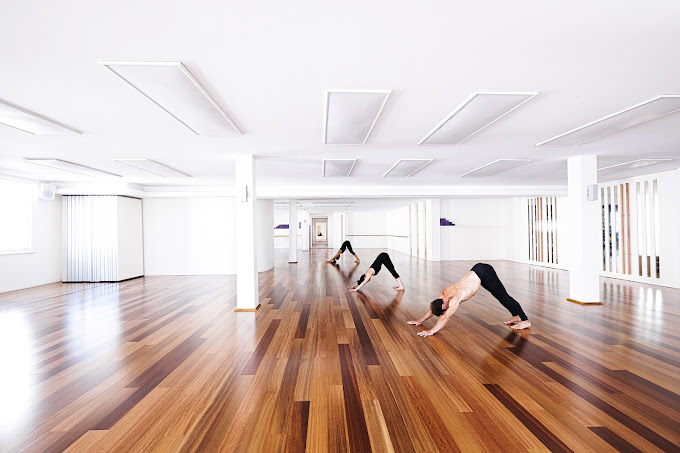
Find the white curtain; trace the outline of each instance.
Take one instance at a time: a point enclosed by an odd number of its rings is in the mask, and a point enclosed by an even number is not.
[[[118,281],[117,196],[62,196],[63,220],[63,252],[62,282],[85,282]]]

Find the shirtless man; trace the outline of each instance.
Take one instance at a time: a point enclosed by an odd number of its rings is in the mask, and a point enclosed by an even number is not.
[[[460,303],[464,302],[474,296],[481,286],[488,290],[513,316],[503,324],[509,325],[515,330],[530,328],[531,324],[518,302],[508,294],[492,266],[478,262],[464,278],[444,289],[440,294],[439,298],[432,302],[429,310],[420,320],[407,322],[412,325],[420,325],[426,320],[434,316],[441,316],[433,328],[419,332],[418,335],[424,337],[434,334],[443,328],[456,311]]]
[[[388,254],[384,252],[379,254],[371,266],[359,280],[358,280],[356,285],[349,287],[351,291],[356,292],[368,283],[374,275],[378,274],[382,267],[384,265],[396,280],[398,285],[393,287],[395,290],[400,291],[405,289],[401,280]]]

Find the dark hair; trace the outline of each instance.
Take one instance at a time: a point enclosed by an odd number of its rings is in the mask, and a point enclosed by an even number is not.
[[[365,275],[362,275],[358,281],[357,280],[357,285],[361,285],[361,284],[365,279]]]
[[[443,299],[437,299],[430,303],[430,309],[435,316],[441,316],[445,310],[444,308],[443,310]]]

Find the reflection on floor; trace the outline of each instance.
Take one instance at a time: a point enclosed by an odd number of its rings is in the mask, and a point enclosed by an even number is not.
[[[626,451],[680,451],[680,290],[602,279],[603,306],[585,307],[567,303],[568,273],[510,262],[492,262],[510,294],[520,301],[532,322],[533,330],[516,333],[502,324],[509,314],[484,290],[462,306],[452,322],[441,333],[423,340],[406,321],[420,316],[443,287],[464,275],[475,262],[428,263],[395,252],[390,254],[407,288],[405,294],[392,291],[393,278],[386,271],[375,277],[361,294],[350,293],[345,288],[362,274],[380,250],[358,250],[362,265],[343,255],[337,267],[323,262],[334,250],[303,252],[299,264],[288,264],[286,249],[277,253],[277,266],[260,277],[262,308],[256,313],[235,313],[235,278],[223,276],[149,277],[116,284],[56,284],[0,295],[0,451],[152,451],[314,451]]]

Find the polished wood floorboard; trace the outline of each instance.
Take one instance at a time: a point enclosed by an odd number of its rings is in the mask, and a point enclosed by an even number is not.
[[[358,267],[345,255],[336,267],[323,262],[334,251],[317,249],[301,255],[299,264],[287,264],[287,250],[277,251],[277,266],[260,277],[261,309],[255,313],[235,313],[235,278],[226,276],[169,276],[141,278],[116,284],[54,284],[0,295],[0,451],[57,452],[158,451],[345,452],[390,451],[401,452],[614,452],[680,452],[680,290],[602,278],[602,306],[584,306],[568,303],[568,272],[503,261],[491,261],[509,292],[520,302],[533,324],[531,331],[514,332],[502,323],[510,314],[485,290],[464,304],[446,328],[431,338],[416,337],[420,328],[405,323],[422,315],[442,288],[466,274],[475,261],[429,263],[394,252],[390,255],[407,288],[404,293],[396,293],[387,270],[377,275],[362,294],[351,293],[345,288],[367,268],[380,250],[357,250],[363,261]]]

